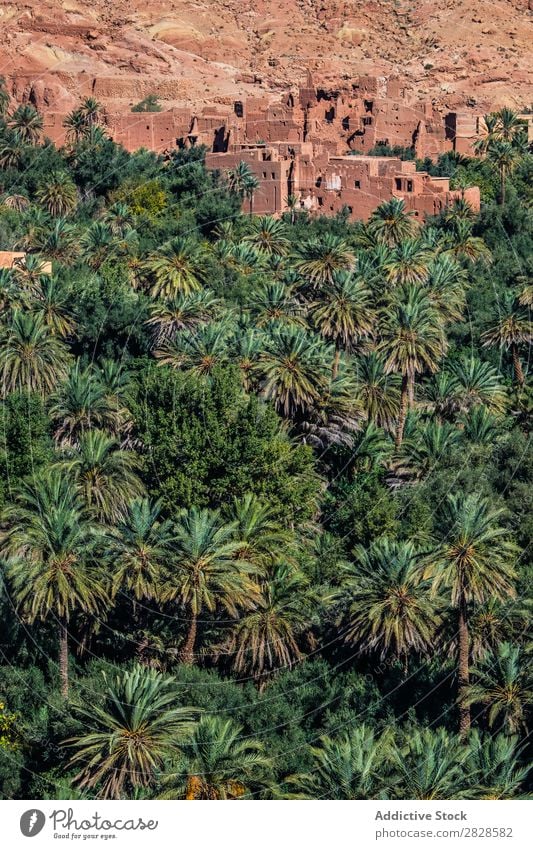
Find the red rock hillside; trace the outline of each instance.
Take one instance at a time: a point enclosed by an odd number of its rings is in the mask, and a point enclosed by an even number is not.
[[[149,92],[157,94],[165,106],[227,102],[249,95],[276,93],[300,79],[309,66],[320,84],[340,87],[355,74],[394,74],[404,78],[409,98],[430,97],[438,109],[455,109],[467,104],[481,111],[507,104],[522,108],[532,103],[531,14],[532,0],[359,0],[158,0],[94,0],[90,3],[73,0],[25,0],[0,5],[0,67],[16,100],[30,100],[44,110],[69,110],[83,95],[94,94],[110,109],[126,111]]]

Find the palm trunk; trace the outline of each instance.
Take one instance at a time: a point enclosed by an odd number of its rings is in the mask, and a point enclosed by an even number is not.
[[[336,346],[335,354],[332,366],[332,380],[334,381],[337,377],[339,368],[340,356],[340,349]]]
[[[401,398],[397,426],[395,443],[397,448],[401,446],[403,439],[403,435],[408,406],[408,379],[407,374],[404,374],[402,379]]]
[[[415,385],[415,380],[414,375],[409,375],[408,382],[408,405],[409,409],[412,409],[414,405]]]
[[[190,626],[186,642],[181,653],[181,660],[184,665],[194,665],[195,651],[194,653],[197,631],[197,616],[195,613],[191,613],[191,619]]]
[[[69,689],[68,666],[68,633],[66,623],[64,620],[60,620],[59,627],[59,664],[60,680],[61,694],[64,699],[68,698]]]
[[[459,732],[461,737],[465,737],[469,733],[471,722],[470,709],[465,703],[466,691],[469,684],[469,637],[466,599],[462,591],[459,604],[458,639],[458,693],[459,715]]]
[[[515,342],[511,345],[511,349],[515,378],[517,382],[520,386],[523,386],[525,380],[518,352],[518,347]]]

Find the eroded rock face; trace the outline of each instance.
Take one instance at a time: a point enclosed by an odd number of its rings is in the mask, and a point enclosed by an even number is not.
[[[381,0],[211,0],[201,3],[184,0],[95,0],[90,4],[74,0],[21,0],[0,6],[0,63],[16,100],[29,100],[44,110],[67,111],[82,95],[95,94],[112,112],[126,111],[148,93],[158,94],[166,107],[228,103],[243,97],[275,95],[301,77],[306,67],[313,68],[318,85],[350,91],[350,81],[355,75],[402,76],[407,102],[429,97],[440,110],[463,108],[474,95],[479,112],[505,104],[523,107],[532,101],[531,55],[528,46],[531,1],[527,0],[493,0],[485,5],[476,0],[421,0],[417,2]]]

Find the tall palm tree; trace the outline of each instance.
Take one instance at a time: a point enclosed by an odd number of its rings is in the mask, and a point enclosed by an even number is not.
[[[515,379],[519,386],[523,386],[525,380],[522,365],[520,361],[519,348],[521,344],[530,344],[533,339],[533,330],[530,315],[524,310],[515,310],[511,309],[501,317],[496,325],[482,335],[482,344],[486,347],[499,347],[505,350],[510,350],[512,358]]]
[[[105,430],[118,437],[127,433],[131,426],[131,417],[127,408],[115,402],[110,396],[97,370],[92,366],[82,369],[78,360],[70,371],[66,380],[57,390],[51,400],[49,415],[55,427],[55,437],[64,444],[76,445],[82,436],[92,428]]]
[[[80,112],[84,119],[86,124],[89,128],[101,123],[102,123],[104,115],[104,110],[102,105],[94,97],[87,97],[82,102],[79,108]]]
[[[504,412],[507,402],[506,392],[498,371],[487,362],[483,362],[476,357],[467,355],[454,362],[449,366],[454,385],[453,405],[456,411],[464,413],[478,405],[485,405],[489,411],[498,414]]]
[[[63,126],[66,131],[66,141],[70,144],[78,144],[86,134],[87,130],[87,123],[86,116],[79,107],[70,112],[63,121]]]
[[[397,246],[403,241],[412,238],[416,225],[412,212],[407,212],[403,198],[393,198],[381,204],[375,209],[370,218],[368,226],[369,234],[380,242],[392,247]]]
[[[5,118],[8,112],[10,100],[9,94],[6,88],[6,82],[4,77],[0,75],[0,118]]]
[[[410,542],[398,542],[381,537],[368,549],[358,545],[354,550],[355,563],[345,568],[337,596],[344,608],[341,618],[345,627],[345,638],[347,642],[359,645],[362,651],[377,654],[382,660],[388,657],[403,661],[405,670],[410,652],[426,653],[431,646],[440,620],[435,602],[431,597],[429,580],[420,580],[419,568],[420,554]]]
[[[530,658],[522,652],[519,646],[505,642],[498,645],[494,655],[489,656],[470,670],[474,681],[468,688],[465,701],[467,705],[482,704],[488,709],[488,726],[493,727],[496,723],[511,735],[523,730],[527,731],[527,711],[533,703],[533,670]]]
[[[176,680],[136,665],[132,670],[122,672],[110,682],[104,674],[105,687],[103,704],[80,705],[76,711],[88,730],[80,736],[67,740],[65,744],[77,750],[70,761],[70,766],[82,766],[75,780],[81,789],[97,790],[99,797],[118,799],[125,795],[128,799],[136,789],[150,787],[168,759],[175,756],[192,731],[198,713],[195,709],[176,705],[179,689]]]
[[[382,267],[391,286],[401,286],[421,283],[426,280],[432,257],[432,253],[420,239],[405,239],[395,246],[388,259]]]
[[[42,185],[36,190],[36,199],[48,212],[52,217],[65,217],[76,207],[77,201],[77,194],[76,187],[68,174],[60,171],[50,174]]]
[[[163,297],[169,299],[181,293],[185,295],[200,289],[206,273],[205,264],[205,253],[201,247],[191,239],[178,237],[165,244],[146,260],[145,267],[149,277],[148,289],[152,297]]]
[[[297,252],[292,265],[305,281],[309,282],[311,288],[322,287],[332,282],[335,274],[339,271],[352,271],[355,266],[355,255],[347,241],[329,232],[320,237],[314,237],[297,247]]]
[[[514,169],[520,158],[519,153],[514,145],[510,141],[496,140],[490,144],[487,150],[487,157],[490,163],[497,169],[500,180],[500,184],[499,203],[504,205],[506,200],[506,184],[507,178]]]
[[[467,279],[465,270],[449,255],[442,253],[433,259],[428,266],[428,272],[425,284],[430,298],[438,312],[444,322],[456,322],[462,320],[466,299],[465,292]]]
[[[287,237],[286,232],[286,224],[282,221],[269,216],[261,216],[254,219],[250,224],[251,232],[244,236],[243,242],[250,244],[262,253],[271,256],[283,257],[288,253],[290,246],[290,241]]]
[[[162,518],[160,502],[151,503],[147,497],[133,500],[129,505],[125,516],[114,526],[110,528],[104,539],[105,556],[111,566],[114,592],[121,591],[131,592],[135,599],[157,599],[160,594],[163,569],[168,567],[173,555],[173,529],[171,520]]]
[[[390,374],[385,372],[383,360],[374,352],[357,360],[357,396],[369,421],[380,427],[391,430],[398,416],[400,396],[397,377],[394,373]]]
[[[248,492],[241,498],[235,498],[225,509],[223,513],[225,519],[235,527],[235,535],[239,543],[239,548],[236,552],[236,557],[256,566],[259,574],[276,561],[282,552],[285,558],[289,558],[291,546],[293,542],[291,534],[285,529],[275,517],[273,508],[259,499],[255,494]]]
[[[196,328],[194,334],[182,332],[153,352],[161,365],[168,365],[176,369],[182,369],[195,377],[208,379],[217,366],[228,361],[228,342],[229,328],[227,324],[223,322],[203,325]]]
[[[319,745],[310,747],[314,765],[310,773],[291,776],[288,783],[295,785],[301,798],[322,798],[342,800],[372,799],[381,798],[391,779],[390,761],[391,757],[391,742],[390,735],[385,733],[379,738],[373,729],[363,724],[354,728],[335,738],[324,736],[320,737]]]
[[[354,350],[357,344],[373,335],[376,321],[376,313],[372,305],[371,291],[365,287],[364,282],[354,277],[347,272],[337,272],[331,283],[320,291],[318,299],[311,304],[310,311],[311,320],[325,339],[335,344],[335,355],[332,367],[332,378],[337,378],[341,350],[349,352]]]
[[[227,800],[244,798],[257,794],[271,786],[272,780],[272,762],[266,754],[264,744],[245,735],[242,727],[232,720],[217,716],[201,716],[176,766],[176,770],[162,776],[162,784],[165,789],[159,798],[166,799],[176,798],[191,800]]]
[[[217,317],[220,311],[221,301],[209,290],[204,289],[188,294],[180,293],[168,301],[164,302],[156,302],[150,306],[151,317],[146,321],[147,326],[153,328],[155,345],[159,345],[172,340],[182,331],[193,331],[202,324]]]
[[[306,408],[319,398],[329,379],[327,354],[328,350],[319,340],[308,335],[303,330],[275,326],[267,341],[267,348],[259,358],[258,369],[262,377],[262,393],[267,399],[272,399],[279,412],[288,417],[293,417],[299,413],[304,412]],[[330,354],[329,363],[334,358]]]
[[[50,393],[67,374],[70,358],[66,346],[55,336],[50,331],[41,315],[14,310],[9,326],[3,328],[0,334],[0,391],[4,399],[8,393],[17,391],[34,392],[44,396]]]
[[[423,576],[432,580],[434,593],[444,588],[450,593],[451,603],[457,609],[458,621],[458,700],[460,719],[460,734],[466,735],[470,727],[470,708],[467,701],[470,673],[470,651],[469,612],[473,604],[483,603],[489,598],[502,600],[514,595],[513,580],[515,576],[514,562],[517,550],[515,545],[509,540],[507,530],[499,524],[503,511],[492,508],[487,500],[478,495],[450,494],[441,512],[441,520],[438,525],[439,536],[427,558]]]
[[[482,261],[489,265],[492,259],[492,254],[489,248],[481,237],[473,236],[473,221],[462,219],[454,219],[446,230],[443,245],[446,255],[450,256],[456,260],[465,260],[473,263],[478,261]]]
[[[377,348],[378,352],[383,354],[385,373],[396,373],[402,376],[401,395],[396,434],[396,446],[401,446],[409,398],[417,375],[426,372],[435,373],[438,368],[438,363],[447,349],[447,342],[438,313],[425,291],[415,287],[409,287],[404,291],[386,308],[380,328],[381,339]]]
[[[32,106],[28,104],[26,105],[20,105],[13,113],[9,121],[9,126],[14,132],[16,137],[24,143],[34,145],[39,141],[43,127],[43,119],[39,112]]]
[[[260,185],[259,181],[248,164],[242,160],[236,167],[227,173],[228,185],[230,190],[241,197],[242,199],[246,198],[249,203],[249,214],[252,215],[253,209],[253,199],[255,192],[259,189]]]
[[[58,627],[59,645],[59,665],[62,695],[67,699],[69,686],[68,667],[68,628],[71,617],[77,610],[93,615],[107,602],[107,595],[102,570],[95,564],[93,530],[81,501],[68,477],[57,471],[52,470],[21,485],[14,502],[5,509],[3,517],[3,529],[0,538],[0,549],[8,561],[7,573],[13,585],[14,597],[23,614],[29,622],[55,620]]]
[[[41,227],[35,231],[33,243],[30,247],[38,251],[42,256],[67,266],[72,265],[80,253],[80,238],[77,226],[64,218],[57,218],[50,227]]]
[[[275,673],[290,668],[304,657],[297,639],[313,623],[318,603],[317,594],[312,592],[308,581],[303,574],[293,566],[284,561],[271,568],[266,579],[262,581],[256,609],[246,614],[236,623],[230,636],[220,650],[222,656],[227,655],[235,673],[251,675],[261,691],[265,686],[268,680]]]
[[[295,294],[292,287],[278,281],[273,283],[269,282],[263,285],[254,296],[250,306],[251,313],[254,317],[256,326],[263,327],[271,322],[284,323],[288,325],[306,327],[305,314],[305,307]]]
[[[144,494],[144,487],[137,473],[140,469],[140,458],[133,451],[121,449],[118,442],[114,437],[96,429],[87,431],[80,436],[77,447],[67,451],[65,458],[59,461],[59,467],[67,470],[72,475],[75,489],[83,500],[89,512],[99,520],[112,523],[121,519],[126,513],[128,504],[131,500]]]
[[[258,601],[258,589],[253,576],[257,569],[242,559],[236,559],[241,544],[235,537],[235,525],[223,522],[218,511],[191,509],[181,513],[176,524],[175,533],[175,559],[164,581],[164,599],[172,602],[176,601],[187,611],[189,618],[189,629],[182,651],[182,663],[194,664],[197,638],[198,618],[204,610],[212,613],[222,608],[231,616],[236,618],[241,610],[251,609]]]
[[[66,285],[57,278],[49,274],[40,274],[28,293],[27,300],[27,305],[30,311],[42,317],[51,334],[64,339],[74,336],[76,331],[76,322],[70,307],[70,293]],[[30,254],[26,260],[33,259]]]
[[[12,138],[2,139],[0,142],[0,167],[6,170],[10,168],[19,169],[23,162],[26,146],[20,137],[15,133]]]

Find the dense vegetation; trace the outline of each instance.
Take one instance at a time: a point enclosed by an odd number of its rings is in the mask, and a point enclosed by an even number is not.
[[[0,792],[3,797],[272,798],[511,798],[527,794],[532,691],[530,644],[528,640],[531,535],[528,346],[531,339],[531,159],[512,113],[488,118],[483,160],[444,156],[431,167],[452,177],[458,186],[480,182],[484,201],[479,217],[462,201],[420,228],[397,199],[378,207],[368,224],[309,217],[292,201],[284,219],[253,218],[239,211],[258,186],[244,165],[227,176],[206,172],[201,148],[161,157],[142,150],[130,155],[106,137],[98,102],[88,99],[67,118],[68,143],[59,151],[43,137],[43,119],[29,104],[14,109],[0,87],[0,249],[27,251],[26,261],[0,271],[0,510]]]

